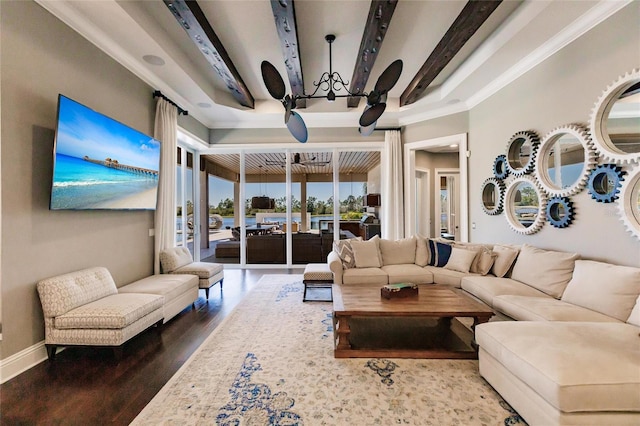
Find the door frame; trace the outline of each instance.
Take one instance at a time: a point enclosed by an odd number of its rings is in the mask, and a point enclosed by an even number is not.
[[[434,228],[437,232],[441,227],[441,210],[442,206],[440,194],[440,177],[455,176],[458,181],[458,187],[460,187],[460,176],[459,169],[453,168],[435,168],[434,190],[434,194],[439,194],[434,199],[435,203],[434,205],[437,219],[440,226],[435,226],[438,224],[434,224]],[[460,221],[460,211],[456,212],[458,224]],[[448,203],[451,204],[451,199]],[[438,234],[437,237],[441,237]],[[460,200],[457,201],[460,203]],[[449,214],[450,217],[450,211]],[[455,236],[455,230],[454,233]]]
[[[431,185],[431,173],[429,169],[424,168],[420,167],[416,167],[414,173],[413,179],[417,182],[417,173],[422,173],[425,175],[422,179],[422,186],[424,189],[423,193],[424,199],[428,200],[430,205],[431,192],[432,194]],[[427,231],[425,235],[419,234],[425,237],[431,237],[431,209],[427,208],[421,215],[425,218],[426,225],[427,227]],[[413,196],[416,197],[416,201],[413,205],[414,211],[414,224],[413,224],[415,233],[417,234],[417,229],[415,228],[418,217],[417,213],[418,209],[418,201],[416,196],[418,188],[415,186]]]
[[[460,240],[464,242],[468,242],[469,236],[469,209],[468,186],[468,158],[469,154],[467,133],[462,133],[404,144],[405,184],[405,194],[409,194],[408,200],[405,199],[406,206],[405,211],[405,235],[415,235],[415,210],[416,206],[415,191],[415,173],[416,169],[415,160],[415,152],[426,148],[446,146],[454,144],[458,144],[460,180]]]

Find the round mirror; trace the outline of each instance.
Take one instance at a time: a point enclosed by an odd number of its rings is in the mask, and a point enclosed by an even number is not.
[[[495,160],[493,166],[493,171],[495,178],[500,179],[504,179],[508,176],[509,170],[508,168],[506,155],[498,155]]]
[[[590,173],[596,165],[596,155],[590,144],[590,138],[586,129],[578,125],[569,125],[556,128],[545,137],[540,145],[536,159],[536,171],[539,182],[545,191],[550,195],[562,197],[577,194],[586,184]]]
[[[621,219],[624,223],[626,228],[630,232],[640,240],[640,165],[636,165],[629,173],[630,177],[622,186],[619,204],[619,211]]]
[[[618,197],[619,190],[625,173],[621,168],[621,167],[614,164],[604,164],[595,168],[592,172],[589,178],[588,183],[589,192],[592,198],[599,202],[606,203],[610,203],[616,200]]]
[[[497,215],[503,212],[503,199],[505,186],[503,182],[494,178],[488,178],[483,183],[481,188],[482,206],[485,213],[489,215]]]
[[[604,157],[606,162],[612,162],[618,164],[624,164],[640,161],[640,70],[636,69],[621,77],[613,84],[606,89],[597,102],[592,113],[590,123],[594,145],[600,154]]]
[[[522,131],[513,135],[507,146],[507,152],[506,156],[509,172],[515,176],[521,176],[532,172],[535,164],[535,158],[539,142],[539,137],[534,131]]]
[[[520,233],[529,235],[539,231],[545,221],[546,197],[542,191],[535,184],[533,180],[527,177],[520,177],[513,180],[506,189],[505,200],[505,207],[507,220],[514,231]]]
[[[568,197],[554,197],[548,201],[546,212],[547,214],[547,219],[551,225],[557,228],[564,228],[570,225],[573,220],[574,211],[573,208],[573,204]]]

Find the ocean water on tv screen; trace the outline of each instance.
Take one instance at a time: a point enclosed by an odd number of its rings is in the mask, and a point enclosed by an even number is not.
[[[132,208],[136,209],[155,208],[155,202],[151,205],[140,205],[135,202],[135,197],[150,190],[155,191],[158,183],[157,176],[131,172],[120,170],[89,162],[82,159],[65,155],[56,154],[51,203],[51,209],[74,209],[113,208],[114,203],[131,198],[131,204],[124,208]]]

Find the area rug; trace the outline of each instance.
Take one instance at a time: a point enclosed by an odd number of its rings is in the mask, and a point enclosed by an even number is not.
[[[264,275],[249,294],[205,341],[131,424],[137,425],[182,424],[223,425],[462,425],[511,425],[525,423],[479,375],[477,361],[469,360],[349,359],[334,359],[333,354],[332,306],[330,302],[302,302],[302,275]]]

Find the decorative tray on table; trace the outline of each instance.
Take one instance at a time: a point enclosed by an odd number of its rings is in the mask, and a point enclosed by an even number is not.
[[[398,283],[396,284],[387,284],[381,288],[381,297],[388,299],[396,298],[400,298],[413,297],[418,296],[418,285],[411,283]]]

